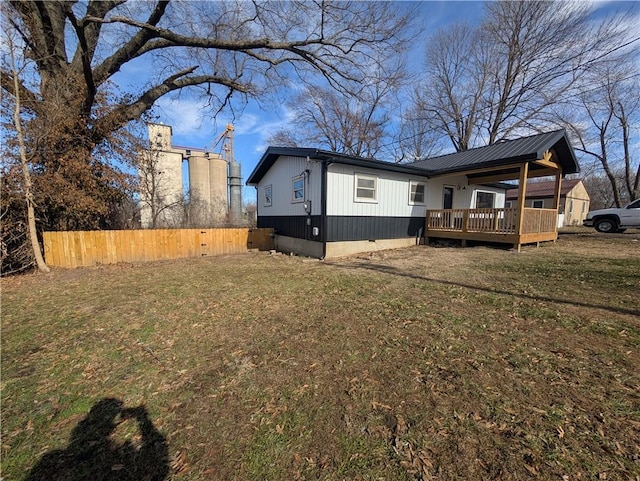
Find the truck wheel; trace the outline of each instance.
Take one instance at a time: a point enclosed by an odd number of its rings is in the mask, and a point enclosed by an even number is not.
[[[616,221],[610,218],[599,219],[594,222],[594,226],[597,231],[603,233],[611,233],[617,231],[617,225]]]

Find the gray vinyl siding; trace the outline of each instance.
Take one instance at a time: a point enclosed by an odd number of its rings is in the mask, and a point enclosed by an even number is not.
[[[312,215],[321,215],[321,164],[313,161],[307,162],[307,158],[297,157],[284,157],[279,158],[258,183],[257,204],[258,216],[303,216],[307,214],[304,210],[303,202],[292,202],[292,179],[301,175],[309,169],[305,186],[305,197],[312,202]],[[272,185],[272,204],[268,207],[264,205],[264,187]]]
[[[367,217],[424,217],[426,213],[426,205],[410,205],[409,198],[410,181],[426,182],[426,178],[404,174],[357,167],[341,164],[333,164],[328,167],[327,180],[327,216]],[[361,202],[355,200],[355,180],[357,174],[377,177],[377,198],[375,202]]]

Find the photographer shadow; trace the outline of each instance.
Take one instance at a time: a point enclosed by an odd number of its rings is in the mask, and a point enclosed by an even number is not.
[[[72,432],[68,447],[63,450],[54,450],[45,454],[30,472],[25,481],[117,481],[163,481],[168,473],[168,451],[165,438],[153,425],[144,406],[125,408],[122,401],[112,398],[105,398],[95,404],[84,419],[79,422]],[[121,443],[114,439],[117,430],[126,433],[136,432]],[[124,423],[136,423],[128,426]]]

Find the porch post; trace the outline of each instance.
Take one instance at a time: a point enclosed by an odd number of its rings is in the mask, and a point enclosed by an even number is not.
[[[516,234],[518,239],[517,244],[514,245],[518,252],[520,252],[520,236],[522,231],[523,223],[523,217],[526,193],[526,189],[528,173],[528,162],[524,162],[520,167],[519,185],[518,202],[518,222]]]
[[[554,207],[556,210],[556,216],[555,229],[557,232],[559,213],[559,209],[560,197],[562,178],[562,168],[563,167],[559,166],[556,172],[555,184],[554,197]]]

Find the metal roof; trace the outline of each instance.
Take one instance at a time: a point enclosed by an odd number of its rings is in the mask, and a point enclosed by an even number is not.
[[[558,161],[563,168],[563,173],[568,174],[579,172],[579,168],[575,155],[567,137],[565,129],[553,131],[501,142],[491,145],[431,158],[412,164],[416,166],[430,170],[432,174],[442,174],[459,172],[472,169],[505,165],[520,162],[542,159],[545,152],[552,149],[556,151]]]
[[[424,177],[428,177],[429,173],[427,169],[416,166],[413,164],[400,164],[371,159],[340,154],[333,152],[310,148],[286,147],[268,147],[255,168],[247,180],[247,185],[257,185],[262,178],[280,156],[307,157],[310,159],[325,161],[329,163],[336,163],[352,165],[360,167],[416,175]]]
[[[502,142],[495,144],[432,158],[410,164],[399,164],[372,159],[350,156],[312,148],[284,147],[268,147],[247,181],[247,185],[257,185],[279,156],[307,157],[311,159],[375,169],[429,177],[451,173],[461,173],[469,170],[488,167],[498,167],[515,163],[542,159],[546,151],[554,149],[564,174],[579,173],[579,166],[564,129]]]

